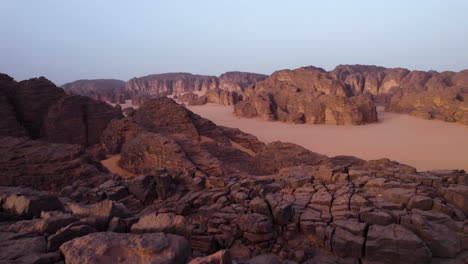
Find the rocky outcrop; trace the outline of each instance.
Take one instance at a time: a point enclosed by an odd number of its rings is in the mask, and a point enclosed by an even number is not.
[[[398,93],[393,95],[389,103],[385,109],[386,111],[409,114],[420,118],[429,119],[435,119],[450,122],[456,122],[468,125],[468,93],[454,93],[452,94],[448,92],[423,92],[421,93]]]
[[[60,144],[52,144],[37,140],[30,140],[26,138],[18,138],[6,137],[0,139],[0,175],[0,185],[13,186],[25,186],[34,188],[48,190],[57,190],[78,180],[85,180],[91,183],[96,183],[104,180],[108,176],[105,168],[89,154],[85,152],[83,147],[78,145]]]
[[[451,122],[458,122],[464,124],[468,124],[468,107],[467,103],[468,93],[468,71],[455,72],[415,71],[399,68],[388,69],[383,67],[359,65],[340,65],[331,72],[331,75],[347,84],[354,94],[371,93],[376,101],[387,104],[386,111],[409,114],[420,118],[441,120]]]
[[[120,166],[134,173],[141,174],[150,173],[154,170],[164,168],[175,174],[183,174],[200,173],[204,175],[226,176],[230,174],[245,173],[260,175],[276,172],[285,164],[298,164],[302,162],[311,165],[316,165],[323,160],[321,155],[306,150],[296,145],[277,142],[266,145],[254,137],[237,130],[217,126],[210,121],[200,117],[168,98],[159,98],[151,100],[134,112],[132,116],[122,120],[114,121],[104,132],[105,137],[102,142],[104,149],[113,150],[121,149]],[[297,162],[290,159],[290,155],[297,157]]]
[[[330,124],[335,125],[359,125],[373,122],[377,122],[377,116],[376,109],[370,97],[354,96],[351,90],[342,82],[333,78],[326,72],[322,69],[313,67],[306,67],[293,70],[285,70],[276,72],[265,80],[258,83],[244,93],[244,100],[236,105],[234,111],[236,115],[249,118],[256,117],[266,120],[276,120],[293,123]]]
[[[13,79],[3,76],[0,82],[0,101],[5,102],[0,110],[0,114],[5,117],[0,123],[0,133],[4,136],[29,136],[33,139],[43,139],[51,142],[62,143],[79,144],[87,146],[97,144],[103,129],[106,127],[108,122],[113,119],[122,117],[121,109],[113,107],[105,103],[85,97],[79,96],[67,96],[63,90],[57,87],[51,82],[43,77],[28,80],[17,83]]]
[[[15,87],[6,93],[15,111],[15,115],[19,123],[27,130],[29,135],[34,139],[40,138],[44,118],[47,114],[50,107],[56,103],[60,98],[66,96],[63,90],[57,87],[51,82],[43,77],[28,80],[17,83],[13,81],[8,85]]]
[[[125,103],[125,100],[131,99],[131,94],[125,90],[125,82],[121,80],[109,79],[97,79],[93,80],[79,80],[69,83],[65,84],[61,86],[65,91],[67,93],[71,95],[78,95],[87,96],[93,99],[103,101],[114,103],[116,104]]]
[[[49,109],[48,114],[44,117],[41,138],[52,142],[78,144],[88,146],[99,143],[102,132],[106,127],[109,122],[113,119],[118,119],[122,117],[121,110],[117,109],[106,103],[81,96],[66,96],[61,98],[53,105]]]

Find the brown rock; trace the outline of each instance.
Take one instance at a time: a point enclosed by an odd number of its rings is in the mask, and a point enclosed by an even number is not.
[[[52,144],[36,140],[29,140],[25,138],[2,138],[0,141],[0,174],[0,185],[13,186],[25,186],[45,190],[57,190],[62,187],[71,184],[78,179],[85,180],[92,184],[104,181],[109,176],[105,168],[89,154],[85,153],[83,147],[77,145],[61,144]]]
[[[221,250],[211,255],[204,257],[199,257],[194,259],[189,262],[189,264],[231,264],[232,262],[231,256],[229,250]]]
[[[311,67],[306,67],[293,70],[285,70],[276,72],[265,80],[257,83],[254,87],[244,93],[245,100],[235,106],[235,113],[240,116],[245,117],[259,117],[265,120],[276,120],[295,123],[330,124],[337,125],[357,125],[377,121],[376,107],[371,103],[371,99],[367,97],[353,98],[347,98],[353,94],[341,81],[334,79],[326,72],[322,69]]]
[[[107,262],[114,263],[118,262],[125,263],[143,263],[180,264],[186,263],[191,255],[188,241],[182,237],[176,235],[160,233],[136,234],[123,234],[108,232],[95,233],[82,237],[74,239],[62,245],[60,250],[64,256],[66,263],[78,263],[82,264],[91,263],[100,263]]]
[[[0,263],[32,263],[31,258],[34,254],[36,260],[41,255],[46,254],[46,242],[44,237],[40,236],[34,236],[21,234],[9,233],[0,233]]]
[[[123,204],[119,203],[109,200],[104,200],[104,201],[97,203],[89,205],[82,205],[75,203],[67,203],[68,208],[73,214],[83,216],[88,216],[101,217],[109,220],[113,217],[124,217],[128,215],[128,210]]]
[[[150,214],[141,217],[138,222],[131,226],[131,233],[151,233],[158,232],[171,233],[181,235],[187,235],[187,223],[184,217],[180,215],[168,214]]]
[[[371,225],[368,232],[365,251],[365,263],[395,263],[404,261],[406,263],[428,263],[431,258],[431,252],[425,245],[422,240],[409,230],[399,225],[391,225],[385,226]]]
[[[121,110],[105,103],[80,96],[64,96],[50,107],[48,112],[44,119],[41,135],[42,138],[52,142],[78,144],[87,146],[99,143],[102,132],[106,127],[110,120],[121,118],[122,116]]]
[[[192,170],[194,166],[187,157],[185,153],[179,145],[175,141],[170,138],[160,134],[141,132],[136,135],[122,146],[121,158],[118,164],[123,168],[133,173],[139,174],[150,173],[156,169],[160,169],[165,168],[169,170],[174,170],[178,171],[183,170]]]
[[[55,251],[64,243],[73,239],[87,235],[95,232],[97,231],[93,228],[87,225],[71,225],[64,227],[56,232],[56,233],[48,237],[48,242],[47,247],[48,251]]]

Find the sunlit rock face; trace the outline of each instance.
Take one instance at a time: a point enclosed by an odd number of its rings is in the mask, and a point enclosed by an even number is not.
[[[375,100],[378,102],[387,104],[386,110],[392,112],[411,114],[417,117],[429,119],[436,119],[451,122],[458,122],[464,124],[468,124],[468,71],[455,72],[415,71],[399,68],[388,69],[383,67],[359,65],[341,65],[331,71],[331,75],[347,84],[354,94],[369,93],[373,95]]]
[[[359,125],[367,123],[377,122],[377,112],[370,96],[353,96],[353,91],[343,82],[333,78],[331,75],[322,69],[313,67],[305,67],[294,70],[285,70],[276,72],[264,81],[259,82],[244,92],[244,100],[235,105],[235,113],[240,116],[245,117],[257,117],[267,120],[275,120],[293,123],[327,124],[334,125]]]

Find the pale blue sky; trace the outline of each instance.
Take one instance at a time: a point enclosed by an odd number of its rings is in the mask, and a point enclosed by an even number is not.
[[[233,70],[249,71],[269,74],[276,70],[311,65],[319,66],[331,71],[337,64],[368,64],[424,70],[459,70],[468,68],[468,0],[354,0],[331,1],[221,0],[133,0],[0,0],[0,71],[20,80],[36,76],[45,76],[58,84],[85,78],[114,78],[126,80],[132,77],[156,73],[179,71],[214,75]]]

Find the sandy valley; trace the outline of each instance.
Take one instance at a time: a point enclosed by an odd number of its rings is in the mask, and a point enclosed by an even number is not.
[[[301,125],[265,121],[254,119],[239,118],[234,115],[232,107],[221,106],[214,104],[210,104],[203,106],[188,106],[190,110],[223,126],[235,127],[257,136],[261,141],[270,142],[278,140],[295,143],[313,151],[330,156],[343,155],[351,155],[368,160],[372,159],[387,158],[416,167],[419,171],[437,169],[461,169],[468,170],[468,126],[440,121],[419,119],[408,115],[391,113],[379,111],[379,123],[357,126]]]

